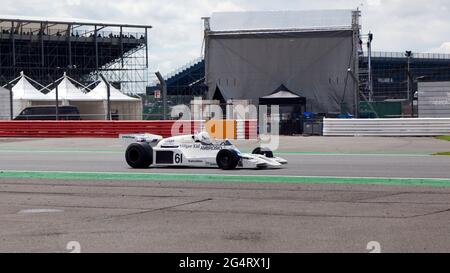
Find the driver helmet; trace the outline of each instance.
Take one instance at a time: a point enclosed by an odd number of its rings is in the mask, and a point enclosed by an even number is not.
[[[200,132],[202,133],[198,133],[195,138],[196,141],[200,141],[201,143],[208,144],[212,144],[212,141],[208,132]]]

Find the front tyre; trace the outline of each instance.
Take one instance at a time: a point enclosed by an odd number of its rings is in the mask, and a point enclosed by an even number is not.
[[[133,168],[138,169],[148,168],[152,163],[153,161],[153,150],[151,146],[147,143],[134,143],[130,145],[129,145],[126,151],[125,157],[128,165]]]
[[[224,149],[218,152],[216,159],[217,164],[221,170],[232,170],[236,168],[238,164],[240,159],[236,151]]]

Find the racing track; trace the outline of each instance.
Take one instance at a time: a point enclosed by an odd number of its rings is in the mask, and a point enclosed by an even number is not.
[[[299,252],[308,251],[367,252],[366,246],[369,241],[379,241],[386,252],[450,251],[449,225],[450,209],[450,157],[430,156],[433,152],[450,151],[450,143],[428,138],[283,138],[279,155],[289,160],[288,168],[280,170],[240,170],[229,172],[212,169],[199,169],[173,168],[138,170],[129,169],[123,161],[122,147],[114,140],[76,139],[50,139],[44,140],[0,139],[0,209],[0,251],[63,252],[68,241],[80,241],[83,251],[126,251],[191,251],[195,252],[216,251]],[[251,144],[243,143],[243,148],[250,151]]]

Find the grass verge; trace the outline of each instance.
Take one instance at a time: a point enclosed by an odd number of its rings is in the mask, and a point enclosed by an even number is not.
[[[446,141],[450,141],[450,136],[439,136],[437,137],[436,138],[436,139],[445,140]]]
[[[297,184],[321,184],[376,185],[403,186],[421,186],[450,187],[450,179],[446,178],[401,178],[339,177],[322,177],[318,176],[314,177],[299,176],[267,175],[231,175],[209,174],[194,174],[172,173],[139,173],[125,172],[121,173],[111,172],[79,172],[57,171],[0,171],[0,179],[34,179],[57,180],[76,180],[99,181],[154,181],[158,182],[165,181],[200,183],[204,182],[215,183],[274,183]]]
[[[450,156],[450,152],[441,152],[437,153],[432,154],[435,156]]]
[[[441,152],[437,153],[432,154],[435,156],[450,156],[450,152]],[[448,136],[439,136],[435,138],[437,139],[446,141],[450,141],[450,136],[446,135]]]

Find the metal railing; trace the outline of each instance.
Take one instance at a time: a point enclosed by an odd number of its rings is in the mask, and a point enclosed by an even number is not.
[[[450,54],[440,53],[412,53],[412,58],[423,59],[450,59]],[[377,51],[373,51],[372,53],[372,57],[379,58],[408,58],[405,56],[405,52],[389,52]],[[368,57],[368,52],[366,51],[365,50],[363,55],[364,57]]]
[[[32,36],[41,36],[41,28],[20,28],[19,30],[11,31],[11,27],[0,27],[0,34],[8,35],[15,34],[13,35]],[[73,30],[69,32],[71,37],[82,37],[87,38],[95,36],[95,32],[91,30]],[[45,36],[56,36],[67,37],[68,29],[55,29],[51,28],[53,29],[45,30],[42,34]],[[97,31],[97,38],[108,38],[110,39],[117,38],[117,39],[121,37],[121,33],[117,31]],[[122,39],[145,39],[145,33],[141,32],[122,32]]]
[[[27,120],[31,121],[33,120],[40,121],[38,120],[48,121],[57,120],[61,121],[68,120],[77,121],[75,120],[89,121],[89,120],[93,121],[98,120],[98,121],[107,120],[107,114],[79,114],[81,115],[73,114],[59,114],[59,119],[56,118],[56,113],[54,114],[26,115],[22,115],[21,114],[19,118],[18,115],[14,115],[14,120]],[[147,121],[162,120],[164,115],[160,114],[138,114],[140,115],[132,114],[117,114],[111,113],[112,120],[132,121],[147,120]],[[10,115],[0,115],[0,120],[6,121],[10,120]],[[174,118],[168,117],[167,121],[168,120],[176,120],[179,118]]]

